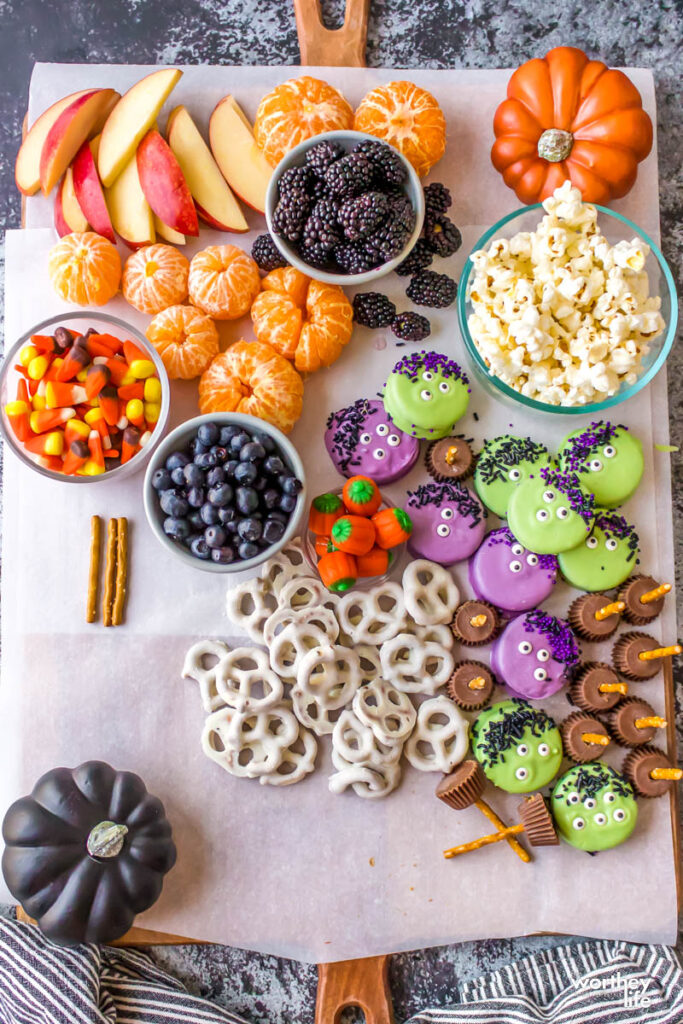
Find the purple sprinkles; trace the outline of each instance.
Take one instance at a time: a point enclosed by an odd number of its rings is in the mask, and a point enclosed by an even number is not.
[[[580,649],[570,625],[566,620],[557,618],[539,609],[534,609],[526,614],[523,623],[523,627],[526,632],[536,632],[542,634],[548,642],[554,660],[568,666],[575,665],[580,659]]]
[[[328,429],[334,428],[332,440],[333,451],[342,472],[346,472],[349,466],[359,466],[361,461],[357,454],[359,440],[363,425],[372,411],[369,399],[361,398],[351,405],[329,415],[326,425]]]
[[[588,460],[598,452],[600,448],[611,442],[615,437],[618,431],[627,431],[627,427],[621,424],[613,425],[608,421],[595,421],[580,434],[570,439],[560,454],[568,471],[576,473],[589,471]]]
[[[419,373],[426,370],[441,374],[446,377],[461,381],[465,385],[469,385],[469,379],[459,364],[440,353],[423,350],[405,356],[395,364],[392,372],[407,376],[413,382],[417,382]]]
[[[606,536],[615,538],[619,540],[626,540],[629,550],[628,562],[637,555],[639,548],[639,537],[634,527],[621,515],[615,512],[607,511],[600,511],[595,517],[594,528],[599,527]]]
[[[578,478],[575,473],[561,471],[545,465],[539,472],[541,478],[549,487],[553,487],[566,497],[571,509],[577,514],[583,518],[589,528],[591,527],[594,515],[594,498],[581,490]]]
[[[459,482],[432,483],[420,486],[414,491],[408,491],[408,507],[417,508],[422,508],[429,505],[435,505],[439,507],[447,502],[453,503],[456,507],[460,517],[471,519],[470,528],[473,528],[487,516],[486,511],[473,493]]]
[[[492,544],[496,544],[508,542],[510,545],[519,543],[507,526],[504,526],[489,533],[487,538]],[[552,577],[556,576],[558,568],[558,561],[555,555],[549,554],[537,554],[539,568],[549,571]]]

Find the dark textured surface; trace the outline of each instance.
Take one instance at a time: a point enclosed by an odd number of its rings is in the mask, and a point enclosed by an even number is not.
[[[566,0],[554,5],[538,0],[520,3],[501,0],[372,0],[367,63],[372,65],[406,67],[510,67],[559,44],[575,44],[612,64],[652,67],[657,85],[661,217],[663,249],[680,283],[683,272],[683,150],[680,84],[683,6],[679,0],[641,3],[636,0]],[[294,63],[299,57],[291,0],[122,0],[57,2],[53,0],[1,0],[2,30],[0,37],[0,228],[19,226],[20,200],[13,183],[13,169],[33,61],[175,63]],[[221,947],[156,948],[153,956],[195,991],[241,1013],[255,1024],[312,1024],[317,973],[313,967]],[[568,940],[544,938],[470,943],[395,956],[390,975],[398,1022],[425,1005],[447,1005],[461,982],[538,949]],[[683,445],[680,411],[683,394],[683,353],[674,351],[668,365],[673,444]],[[679,582],[683,571],[681,517],[683,506],[683,452],[672,454]],[[324,9],[331,26],[339,19],[343,0],[325,0]],[[344,1024],[363,1018],[346,1013]]]

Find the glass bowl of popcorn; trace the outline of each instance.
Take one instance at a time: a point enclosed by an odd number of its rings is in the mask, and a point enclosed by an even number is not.
[[[580,192],[567,182],[542,203],[520,209],[497,222],[479,240],[465,264],[459,285],[458,315],[465,346],[478,379],[488,392],[536,411],[567,415],[596,413],[627,400],[648,384],[663,365],[675,339],[678,307],[673,276],[657,245],[635,224],[612,209],[583,203]]]

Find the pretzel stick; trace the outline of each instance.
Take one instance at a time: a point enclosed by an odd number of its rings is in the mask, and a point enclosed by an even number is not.
[[[498,816],[482,799],[475,801],[475,805],[491,822],[495,827],[499,831],[505,828],[505,824]],[[508,835],[506,840],[510,846],[523,862],[529,863],[531,859],[530,855],[514,836]]]
[[[117,626],[123,622],[123,609],[127,591],[127,574],[128,540],[127,519],[123,517],[118,519],[118,533],[117,556],[116,581],[112,615],[112,625]]]
[[[117,519],[110,519],[108,523],[105,570],[105,577],[103,607],[103,623],[105,627],[112,626],[112,604],[114,592],[116,573],[117,524]]]
[[[97,601],[100,558],[101,536],[101,518],[97,515],[92,515],[91,520],[90,557],[88,583],[86,614],[86,621],[90,623],[95,622],[97,615]]]

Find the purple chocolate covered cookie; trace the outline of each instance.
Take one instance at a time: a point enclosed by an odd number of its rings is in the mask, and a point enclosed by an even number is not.
[[[350,477],[358,474],[370,476],[377,484],[387,484],[404,476],[414,465],[419,455],[419,441],[397,428],[385,410],[382,402],[377,400],[359,399],[352,405],[333,413],[328,418],[325,439],[326,448],[335,467],[343,475]]]
[[[547,697],[558,691],[568,680],[569,671],[580,659],[580,650],[572,629],[567,621],[553,616],[540,609],[535,609],[513,619],[495,641],[491,653],[491,667],[496,675],[507,687],[514,696],[533,700]]]
[[[450,565],[467,558],[478,548],[484,536],[486,512],[475,494],[459,482],[444,482],[421,485],[413,492],[408,492],[407,509],[414,527],[408,542],[409,551],[415,558],[424,558],[446,566]]]
[[[557,579],[557,558],[552,555],[540,555],[530,552],[519,543],[506,526],[489,533],[469,563],[469,576],[471,584],[477,597],[490,603],[505,612],[516,613],[537,607],[550,595]]]

